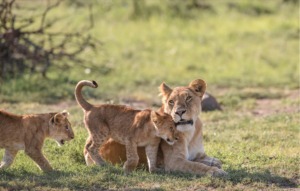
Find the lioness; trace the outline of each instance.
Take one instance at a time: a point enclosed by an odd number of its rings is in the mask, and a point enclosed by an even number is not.
[[[39,114],[21,115],[17,115],[3,111],[0,111],[0,148],[5,148],[5,153],[2,161],[0,165],[0,170],[8,167],[12,164],[14,159],[16,155],[19,150],[24,150],[27,155],[36,162],[39,168],[44,171],[51,171],[52,169],[47,159],[43,156],[42,149],[44,140],[48,137],[56,140],[59,145],[63,145],[65,141],[70,140],[74,138],[74,134],[72,130],[71,125],[67,118],[68,113],[66,112],[57,113]]]
[[[160,89],[162,97],[162,105],[159,110],[170,114],[176,124],[177,129],[181,132],[178,141],[172,146],[167,145],[163,140],[160,145],[162,152],[158,152],[158,156],[163,156],[164,166],[165,170],[170,171],[179,171],[202,175],[205,174],[216,176],[225,175],[225,171],[221,170],[221,161],[215,158],[210,157],[205,154],[203,143],[202,123],[199,117],[201,109],[201,101],[206,89],[206,82],[200,79],[196,79],[187,86],[179,87],[172,89],[164,83],[160,84]],[[123,146],[110,139],[102,147],[99,152],[103,158],[114,163],[118,162],[118,159],[123,159],[127,157],[123,155]],[[139,152],[139,156],[143,156],[143,152]]]
[[[164,140],[170,145],[174,144],[178,138],[176,136],[176,128],[172,118],[169,114],[155,112],[148,109],[144,110],[137,110],[121,105],[101,104],[103,105],[92,105],[83,99],[81,92],[83,86],[87,86],[97,88],[98,84],[94,81],[81,80],[77,85],[75,89],[75,96],[78,103],[84,111],[84,122],[89,134],[84,150],[85,159],[88,166],[92,161],[98,165],[103,165],[104,161],[98,152],[101,145],[110,137],[120,143],[125,145],[127,160],[124,165],[125,172],[128,173],[135,169],[138,163],[139,159],[136,147],[141,146],[145,147],[149,170],[150,172],[157,171],[156,166],[157,152],[161,138]]]

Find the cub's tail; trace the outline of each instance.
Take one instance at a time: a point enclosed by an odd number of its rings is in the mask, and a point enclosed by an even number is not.
[[[97,88],[98,86],[98,85],[95,81],[81,80],[83,81],[79,81],[76,86],[75,91],[75,97],[78,104],[86,111],[90,110],[93,106],[84,99],[81,93],[83,86],[88,86],[93,88]]]

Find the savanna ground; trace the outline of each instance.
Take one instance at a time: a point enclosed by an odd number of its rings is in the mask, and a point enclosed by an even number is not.
[[[299,140],[299,111],[300,102],[299,81],[299,5],[280,1],[208,1],[214,9],[189,12],[180,12],[176,15],[172,12],[166,12],[162,4],[155,0],[147,2],[149,14],[140,19],[132,19],[130,1],[118,1],[111,3],[99,0],[94,6],[95,27],[90,32],[101,40],[103,45],[99,52],[86,51],[83,56],[90,57],[97,63],[97,67],[79,66],[70,62],[70,68],[59,69],[52,67],[47,80],[38,75],[26,75],[22,77],[1,81],[0,92],[0,108],[15,113],[38,113],[56,111],[67,109],[71,114],[70,119],[77,138],[59,148],[53,140],[47,140],[43,151],[56,171],[49,173],[42,173],[29,158],[20,152],[11,168],[0,172],[0,190],[220,190],[300,190],[299,163],[300,159]],[[121,166],[89,167],[85,166],[82,152],[87,134],[82,121],[82,111],[74,100],[73,91],[77,82],[82,79],[94,79],[101,85],[98,89],[84,89],[84,95],[93,103],[123,103],[143,108],[150,107],[156,108],[161,104],[157,87],[164,81],[171,86],[186,85],[195,78],[205,79],[208,84],[208,91],[216,97],[222,105],[223,111],[201,113],[200,117],[204,123],[204,142],[207,154],[223,160],[223,169],[228,172],[228,176],[221,178],[202,177],[183,173],[165,173],[151,174],[143,170],[138,170],[129,176],[125,176]],[[74,30],[85,22],[88,16],[86,9],[63,4],[53,15],[66,17],[53,30]]]

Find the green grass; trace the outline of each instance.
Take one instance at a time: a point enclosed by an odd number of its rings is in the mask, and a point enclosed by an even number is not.
[[[125,176],[121,166],[111,166],[101,167],[93,166],[89,167],[85,166],[82,152],[87,133],[83,126],[81,109],[73,102],[68,102],[67,106],[71,114],[70,118],[77,137],[62,147],[58,147],[54,141],[50,140],[46,141],[43,151],[56,171],[49,173],[42,173],[24,153],[20,152],[11,168],[0,172],[0,189],[31,190],[97,190],[101,189],[124,190],[191,190],[195,189],[206,190],[212,189],[221,190],[281,190],[285,188],[299,188],[299,161],[300,157],[299,146],[299,113],[287,113],[275,114],[265,117],[255,117],[246,113],[250,103],[246,100],[237,105],[223,105],[225,112],[218,112],[202,113],[201,117],[205,124],[204,133],[204,142],[207,154],[223,160],[223,168],[229,173],[227,177],[219,178],[204,177],[180,173],[167,173],[149,174],[146,170],[139,169],[131,175]],[[61,110],[66,106],[62,105],[22,104],[2,104],[1,107],[15,113],[19,113],[50,110],[54,111]],[[292,106],[282,99],[281,106]],[[1,149],[0,156],[4,153]]]
[[[0,172],[0,190],[186,190],[269,190],[300,189],[299,164],[300,159],[299,142],[300,138],[299,131],[299,93],[295,96],[295,89],[299,89],[299,36],[298,7],[291,3],[283,3],[279,0],[271,1],[250,0],[236,1],[208,1],[213,7],[213,11],[200,11],[182,12],[175,16],[173,12],[168,12],[165,4],[157,0],[146,1],[150,11],[140,19],[132,19],[131,1],[116,0],[113,4],[109,1],[97,1],[93,7],[96,26],[89,32],[100,39],[104,45],[95,53],[87,49],[82,56],[91,58],[95,65],[80,66],[76,63],[69,63],[70,69],[57,70],[54,66],[50,68],[47,79],[42,78],[39,74],[25,76],[0,82],[0,108],[15,113],[38,113],[67,110],[71,113],[70,120],[76,135],[76,139],[59,148],[53,140],[46,141],[44,148],[45,154],[56,171],[49,173],[42,173],[24,153],[20,152],[11,168]],[[150,107],[160,106],[158,87],[163,81],[172,86],[186,85],[195,78],[203,78],[208,83],[208,91],[215,95],[225,111],[219,112],[202,113],[201,117],[204,123],[204,143],[207,154],[223,160],[223,169],[229,173],[227,177],[221,178],[202,177],[183,173],[165,173],[151,174],[143,170],[138,170],[131,175],[125,176],[121,166],[91,167],[85,166],[82,152],[87,133],[83,126],[81,109],[74,101],[74,89],[77,82],[83,79],[94,79],[100,84],[98,89],[84,88],[84,96],[94,103],[112,101],[119,104],[124,99],[142,100]],[[48,17],[51,18],[66,17],[53,27],[53,31],[67,30],[71,31],[87,24],[88,16],[87,9],[63,4]],[[90,74],[85,73],[86,68],[92,69]],[[270,101],[261,106],[260,101]],[[0,149],[0,158],[4,152]]]

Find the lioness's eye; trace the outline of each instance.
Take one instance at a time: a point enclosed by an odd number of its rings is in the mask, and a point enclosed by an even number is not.
[[[174,101],[172,100],[170,100],[168,101],[169,105],[174,105]]]
[[[69,127],[67,126],[64,127],[66,128],[64,129],[69,130]]]
[[[191,96],[187,96],[186,100],[187,102],[191,100],[193,98]]]

